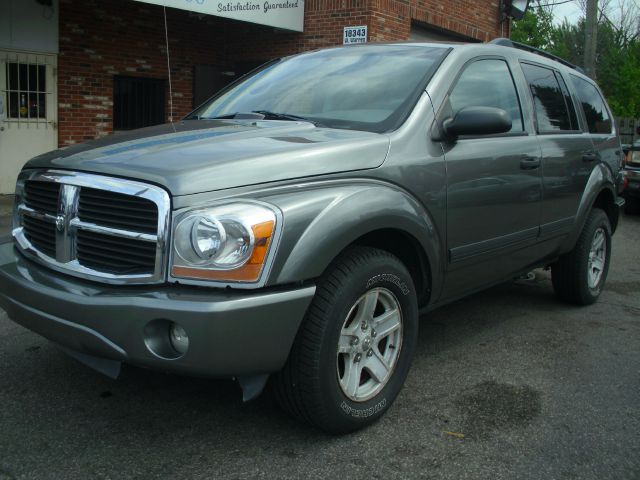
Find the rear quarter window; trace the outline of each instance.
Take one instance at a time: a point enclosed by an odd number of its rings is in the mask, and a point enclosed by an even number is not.
[[[580,131],[574,106],[565,84],[561,77],[552,69],[526,63],[522,63],[522,69],[530,88],[533,99],[539,133],[552,133]]]
[[[603,134],[608,134],[612,133],[612,121],[608,111],[604,100],[595,86],[589,82],[575,75],[571,75],[571,80],[580,100],[584,112],[588,127],[590,133]]]

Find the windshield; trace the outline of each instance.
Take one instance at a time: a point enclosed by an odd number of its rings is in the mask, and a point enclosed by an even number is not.
[[[441,47],[428,47],[412,45],[380,45],[376,46],[342,48],[316,51],[287,58],[270,64],[222,92],[189,115],[186,119],[228,117],[238,113],[261,112],[268,118],[272,114],[280,119],[285,115],[300,117],[328,127],[381,132],[395,129],[405,120],[440,62],[449,50]]]

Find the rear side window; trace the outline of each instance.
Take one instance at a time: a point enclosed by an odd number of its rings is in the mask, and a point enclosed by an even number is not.
[[[576,113],[565,83],[552,69],[523,63],[522,68],[530,87],[534,102],[535,110],[539,133],[552,133],[564,131],[575,131],[579,130]]]
[[[524,131],[520,104],[518,98],[512,76],[506,62],[498,59],[486,59],[476,61],[467,66],[459,78],[456,85],[450,94],[449,98],[452,110],[454,116],[461,109],[465,107],[492,107],[504,110],[509,114],[512,120],[512,127],[511,132],[520,132]]]
[[[571,75],[571,80],[577,92],[583,108],[590,133],[594,133],[607,134],[612,133],[612,122],[602,97],[596,87],[587,81],[577,76]]]

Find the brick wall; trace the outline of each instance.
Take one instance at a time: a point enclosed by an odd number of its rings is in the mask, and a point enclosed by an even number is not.
[[[167,79],[167,71],[163,11],[161,7],[125,0],[98,1],[94,0],[60,0],[60,51],[58,68],[59,124],[59,144],[62,146],[105,135],[112,131],[113,106],[113,75],[139,76]],[[221,19],[209,16],[201,18],[179,10],[167,9],[175,118],[183,115],[192,109],[193,64],[226,65],[224,50],[219,48],[223,41]]]
[[[409,36],[412,20],[450,31],[485,42],[500,36],[508,36],[508,23],[502,23],[498,0],[490,0],[482,2],[470,0],[370,0],[371,23],[369,27],[370,33],[370,41],[391,41],[406,40]]]
[[[174,118],[180,118],[192,109],[193,65],[214,65],[231,71],[237,63],[263,61],[297,52],[342,44],[343,26],[369,25],[369,42],[408,40],[412,19],[484,41],[501,35],[498,0],[480,2],[468,0],[306,0],[305,9],[304,33],[283,31],[264,26],[209,16],[198,16],[185,11],[168,8],[167,13],[171,61]],[[137,76],[166,79],[167,73],[163,11],[162,7],[126,0],[60,0],[60,50],[58,70],[59,117],[59,145],[64,146],[112,133],[113,117],[113,75]],[[169,96],[167,91],[167,114],[169,114]]]

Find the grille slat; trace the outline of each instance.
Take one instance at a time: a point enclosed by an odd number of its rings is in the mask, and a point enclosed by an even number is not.
[[[35,181],[26,182],[25,189],[25,203],[28,207],[38,211],[55,215],[57,213],[58,203],[58,197],[60,189],[60,184],[51,182]]]
[[[139,232],[156,234],[158,225],[158,213],[157,206],[149,200],[119,193],[93,189],[94,188],[82,188],[79,202],[78,215],[81,220],[114,228]]]
[[[56,250],[55,241],[55,224],[38,219],[27,217],[25,217],[23,223],[25,236],[34,247],[50,257],[55,257]]]
[[[126,274],[133,272],[139,273],[144,272],[153,272],[155,267],[156,249],[156,244],[140,240],[127,239],[94,232],[79,230],[77,236],[77,253],[80,264],[112,273]]]
[[[118,227],[135,227],[133,228],[122,228],[128,230],[140,231],[146,233],[155,233],[157,229],[157,218],[150,219],[147,217],[128,214],[123,212],[113,213],[107,213],[102,210],[91,209],[81,206],[79,209],[79,218],[84,221],[110,226]]]
[[[55,245],[55,230],[54,226],[48,227],[50,226],[46,226],[44,221],[42,225],[37,223],[25,223],[25,225],[28,229],[30,234],[38,234],[45,237],[47,239],[53,244]]]
[[[134,241],[128,240],[122,243],[120,250],[112,246],[105,248],[104,244],[99,237],[106,237],[106,235],[97,234],[81,231],[78,234],[77,250],[79,263],[91,268],[96,268],[111,273],[119,274],[142,273],[152,271],[155,264],[155,250],[142,255],[136,252],[132,252],[131,246],[134,242],[141,243],[147,243],[140,241]],[[117,242],[110,242],[113,245]],[[116,237],[107,237],[111,239]]]
[[[134,258],[111,253],[107,251],[103,250],[91,249],[90,253],[86,258],[90,258],[91,261],[95,259],[100,259],[113,263],[114,265],[127,266],[138,266],[144,268],[148,267],[148,263],[143,259],[134,259]],[[79,253],[79,258],[85,257],[84,256],[81,250]]]
[[[63,233],[56,230],[56,223],[32,216],[27,212],[21,213],[22,233],[35,250],[49,256],[52,260],[42,260],[45,264],[49,263],[72,274],[111,283],[155,283],[163,281],[165,252],[158,250],[158,242],[148,240],[157,234],[164,243],[168,203],[168,195],[157,187],[137,182],[80,173],[47,172],[46,175],[36,174],[25,179],[22,194],[23,205],[39,213],[45,213],[64,219],[63,225],[70,225],[68,232],[69,238],[65,240]],[[147,240],[123,237],[110,229],[145,235]],[[102,227],[99,231],[86,225],[88,223]],[[131,195],[123,192],[138,192]]]
[[[140,212],[149,215],[149,209],[144,206],[137,207],[134,205],[128,206],[113,204],[110,206],[115,209],[122,210],[126,212]],[[85,208],[98,207],[103,207],[105,201],[98,201],[94,199],[89,196],[85,195],[82,200],[83,200],[83,205]]]
[[[82,236],[78,241],[92,242],[101,248],[108,250],[113,249],[117,252],[122,251],[123,248],[130,249],[142,255],[149,254],[147,255],[155,254],[156,250],[156,244],[151,242],[125,239],[125,238],[114,237],[98,234],[94,234],[91,232],[83,231]]]

